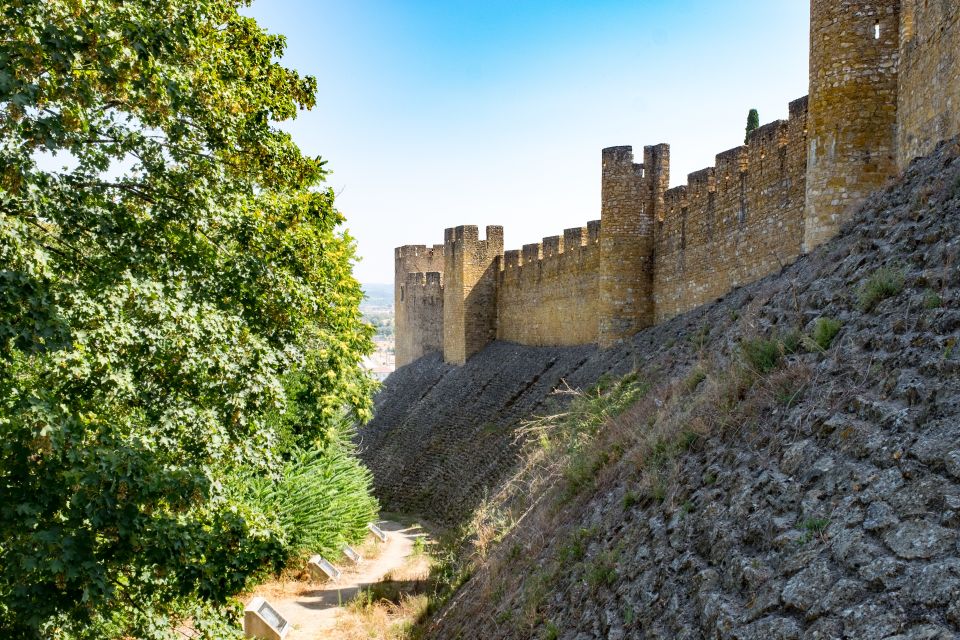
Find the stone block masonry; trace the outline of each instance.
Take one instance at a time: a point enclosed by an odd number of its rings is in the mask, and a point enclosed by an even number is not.
[[[436,245],[430,248],[424,245],[410,245],[395,249],[395,360],[398,367],[403,366],[435,350],[442,350],[443,290],[442,277],[444,269],[444,245]],[[435,275],[428,280],[436,283],[437,291],[432,292],[434,302],[427,304],[431,297],[426,294],[427,273]],[[410,274],[420,274],[421,278],[414,278],[411,284],[408,278]],[[430,312],[421,306],[428,306],[434,311]],[[418,286],[424,289],[409,292]]]
[[[807,100],[801,99],[790,104],[790,120],[771,123],[753,132],[747,145],[718,154],[715,166],[690,174],[687,185],[668,190],[655,228],[653,284],[654,320],[660,322],[692,308],[719,298],[734,288],[777,271],[800,255],[803,236],[804,199],[806,171],[806,140]]]
[[[687,184],[669,190],[670,146],[663,144],[643,148],[643,163],[636,163],[631,146],[613,147],[602,151],[600,220],[504,254],[502,227],[488,227],[484,241],[475,226],[447,229],[443,245],[399,247],[396,254],[397,364],[403,366],[430,352],[442,351],[447,363],[461,364],[495,339],[532,346],[614,345],[643,329],[726,295],[731,290],[771,274],[833,237],[863,199],[904,169],[913,158],[930,153],[937,142],[960,134],[960,3],[956,0],[811,0],[810,96],[790,103],[788,120],[772,122],[751,133],[746,145],[717,154],[714,166],[689,174]]]
[[[507,251],[499,277],[497,339],[535,346],[588,344],[596,342],[599,317],[598,296],[600,265],[600,221],[593,221],[585,227],[565,230],[563,236],[545,237],[542,243],[527,245],[521,250]]]
[[[898,100],[897,157],[899,168],[904,169],[913,158],[928,155],[939,141],[951,138],[960,132],[960,10],[958,0],[903,0],[901,23]]]
[[[883,185],[896,171],[896,140],[899,43],[899,0],[867,2],[846,0],[813,0],[811,4],[809,146],[804,247],[808,251],[834,237],[852,205]]]
[[[487,226],[486,239],[480,241],[477,226],[461,226],[445,230],[444,252],[445,256],[445,272],[443,320],[443,351],[445,360],[450,363],[461,364],[496,338],[497,314],[497,287],[503,252],[503,228],[498,226]]]

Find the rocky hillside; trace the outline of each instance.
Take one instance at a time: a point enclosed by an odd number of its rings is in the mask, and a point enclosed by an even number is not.
[[[913,164],[903,179],[872,198],[840,237],[775,276],[735,291],[724,300],[648,330],[612,351],[531,349],[498,343],[460,370],[426,359],[396,373],[378,399],[379,415],[362,438],[387,506],[462,518],[492,484],[509,478],[520,451],[513,433],[520,419],[546,410],[550,391],[562,379],[584,386],[606,372],[636,371],[651,388],[643,399],[605,427],[595,444],[589,481],[571,489],[569,474],[513,515],[517,523],[430,626],[432,638],[732,638],[736,639],[865,638],[960,638],[960,225],[960,146],[955,141]]]
[[[641,354],[640,375],[656,383],[646,398],[609,425],[598,444],[610,453],[596,469],[595,481],[572,498],[560,488],[517,525],[433,624],[439,638],[730,638],[748,640],[819,638],[960,638],[960,308],[960,148],[953,143],[913,165],[903,180],[871,199],[841,237],[774,277],[741,290],[722,302],[655,330],[675,333],[677,342],[653,345],[642,335],[626,350]]]

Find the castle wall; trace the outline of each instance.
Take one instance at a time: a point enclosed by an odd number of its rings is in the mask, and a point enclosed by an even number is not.
[[[737,287],[771,274],[834,236],[861,200],[884,184],[915,157],[929,154],[938,142],[960,134],[960,1],[950,0],[811,0],[810,63],[810,96],[790,103],[789,120],[769,123],[751,134],[746,145],[716,155],[715,166],[690,174],[686,185],[668,191],[670,154],[667,144],[644,148],[643,164],[635,163],[631,146],[603,149],[601,220],[504,255],[502,227],[487,227],[487,240],[480,241],[476,227],[448,228],[443,247],[402,247],[397,253],[397,360],[399,366],[442,346],[446,362],[461,364],[495,338],[533,346],[561,346],[594,343],[606,348],[644,328],[720,298]]]
[[[960,4],[955,0],[903,0],[901,28],[899,88],[898,101],[897,163],[902,170],[913,158],[930,154],[938,142],[960,134]]]
[[[736,287],[774,272],[800,255],[802,247],[805,192],[807,99],[801,99],[790,104],[790,120],[770,123],[753,132],[747,145],[719,154],[715,166],[690,174],[687,185],[666,191],[662,213],[655,225],[653,298],[657,323],[720,297]]]
[[[809,142],[804,248],[809,251],[835,236],[841,225],[851,214],[854,206],[896,174],[896,147],[898,70],[900,31],[900,0],[811,0]]]
[[[486,226],[486,240],[480,240],[477,226],[461,226],[445,230],[444,308],[443,313],[443,348],[445,362],[461,364],[496,338],[497,332],[497,287],[501,259],[503,255],[503,228],[499,226]]]
[[[534,346],[563,346],[596,343],[599,319],[600,221],[593,221],[586,227],[565,230],[564,235],[544,239],[542,243],[527,245],[522,250],[506,251],[499,277],[498,308],[498,339]]]
[[[662,194],[669,182],[669,146],[645,147],[643,164],[634,163],[633,149],[628,146],[607,148],[602,151],[600,300],[598,342],[602,348],[608,347],[652,324],[654,320],[653,279],[653,223]]]
[[[443,309],[444,295],[441,273],[435,272],[408,273],[404,289],[404,306],[408,327],[412,327],[407,340],[407,356],[412,361],[430,353],[443,351]]]
[[[415,307],[408,295],[408,274],[421,274],[425,286],[427,273],[436,273],[438,278],[442,278],[445,264],[444,245],[437,245],[430,247],[423,245],[409,245],[395,249],[395,350],[396,366],[401,367],[419,358],[434,349],[435,341],[432,336],[443,329],[437,329],[438,325],[442,327],[442,314],[437,318]]]

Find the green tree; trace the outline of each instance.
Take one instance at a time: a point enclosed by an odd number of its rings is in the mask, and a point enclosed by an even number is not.
[[[371,350],[371,331],[357,310],[363,294],[351,271],[355,243],[341,228],[322,159],[303,156],[290,137],[273,125],[315,104],[316,82],[278,64],[286,42],[237,12],[244,0],[5,0],[0,11],[0,634],[4,637],[167,637],[176,621],[189,616],[209,638],[227,633],[216,613],[255,571],[285,558],[287,537],[275,515],[232,498],[228,480],[240,476],[278,477],[284,465],[282,443],[308,446],[333,440],[344,410],[361,419],[369,418],[372,383],[360,367],[360,357]]]
[[[760,127],[760,121],[758,111],[755,109],[751,109],[748,115],[746,129],[745,143],[749,142],[751,133]]]

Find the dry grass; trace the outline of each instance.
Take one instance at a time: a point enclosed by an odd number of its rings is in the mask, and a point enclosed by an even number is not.
[[[429,605],[429,598],[426,594],[416,595],[402,594],[396,603],[386,599],[374,600],[360,596],[347,607],[339,617],[333,636],[339,640],[405,640],[410,637],[414,625],[423,615]]]
[[[429,578],[433,563],[427,554],[417,554],[408,558],[404,566],[387,574],[381,582],[372,585],[360,593],[343,611],[337,620],[337,625],[330,637],[340,640],[406,640],[412,637],[413,628],[429,608],[430,599],[426,592],[429,587]]]
[[[808,366],[785,361],[761,374],[736,357],[722,361],[700,360],[682,374],[655,386],[632,377],[587,391],[564,388],[559,393],[574,395],[568,410],[527,423],[521,434],[525,445],[517,473],[474,514],[464,546],[459,550],[467,573],[473,576],[468,598],[488,608],[460,603],[478,615],[492,615],[488,607],[504,601],[515,605],[497,624],[523,635],[545,623],[546,604],[551,586],[562,572],[580,571],[599,588],[611,580],[610,562],[601,562],[565,552],[576,547],[582,524],[569,518],[582,502],[629,482],[624,509],[659,505],[668,510],[695,508],[679,493],[683,459],[687,452],[701,450],[713,437],[749,437],[768,413],[790,407],[800,400],[812,383]],[[465,594],[454,593],[451,601],[461,601]],[[529,558],[540,558],[542,562],[531,566]],[[563,537],[562,532],[572,532],[573,538]]]

